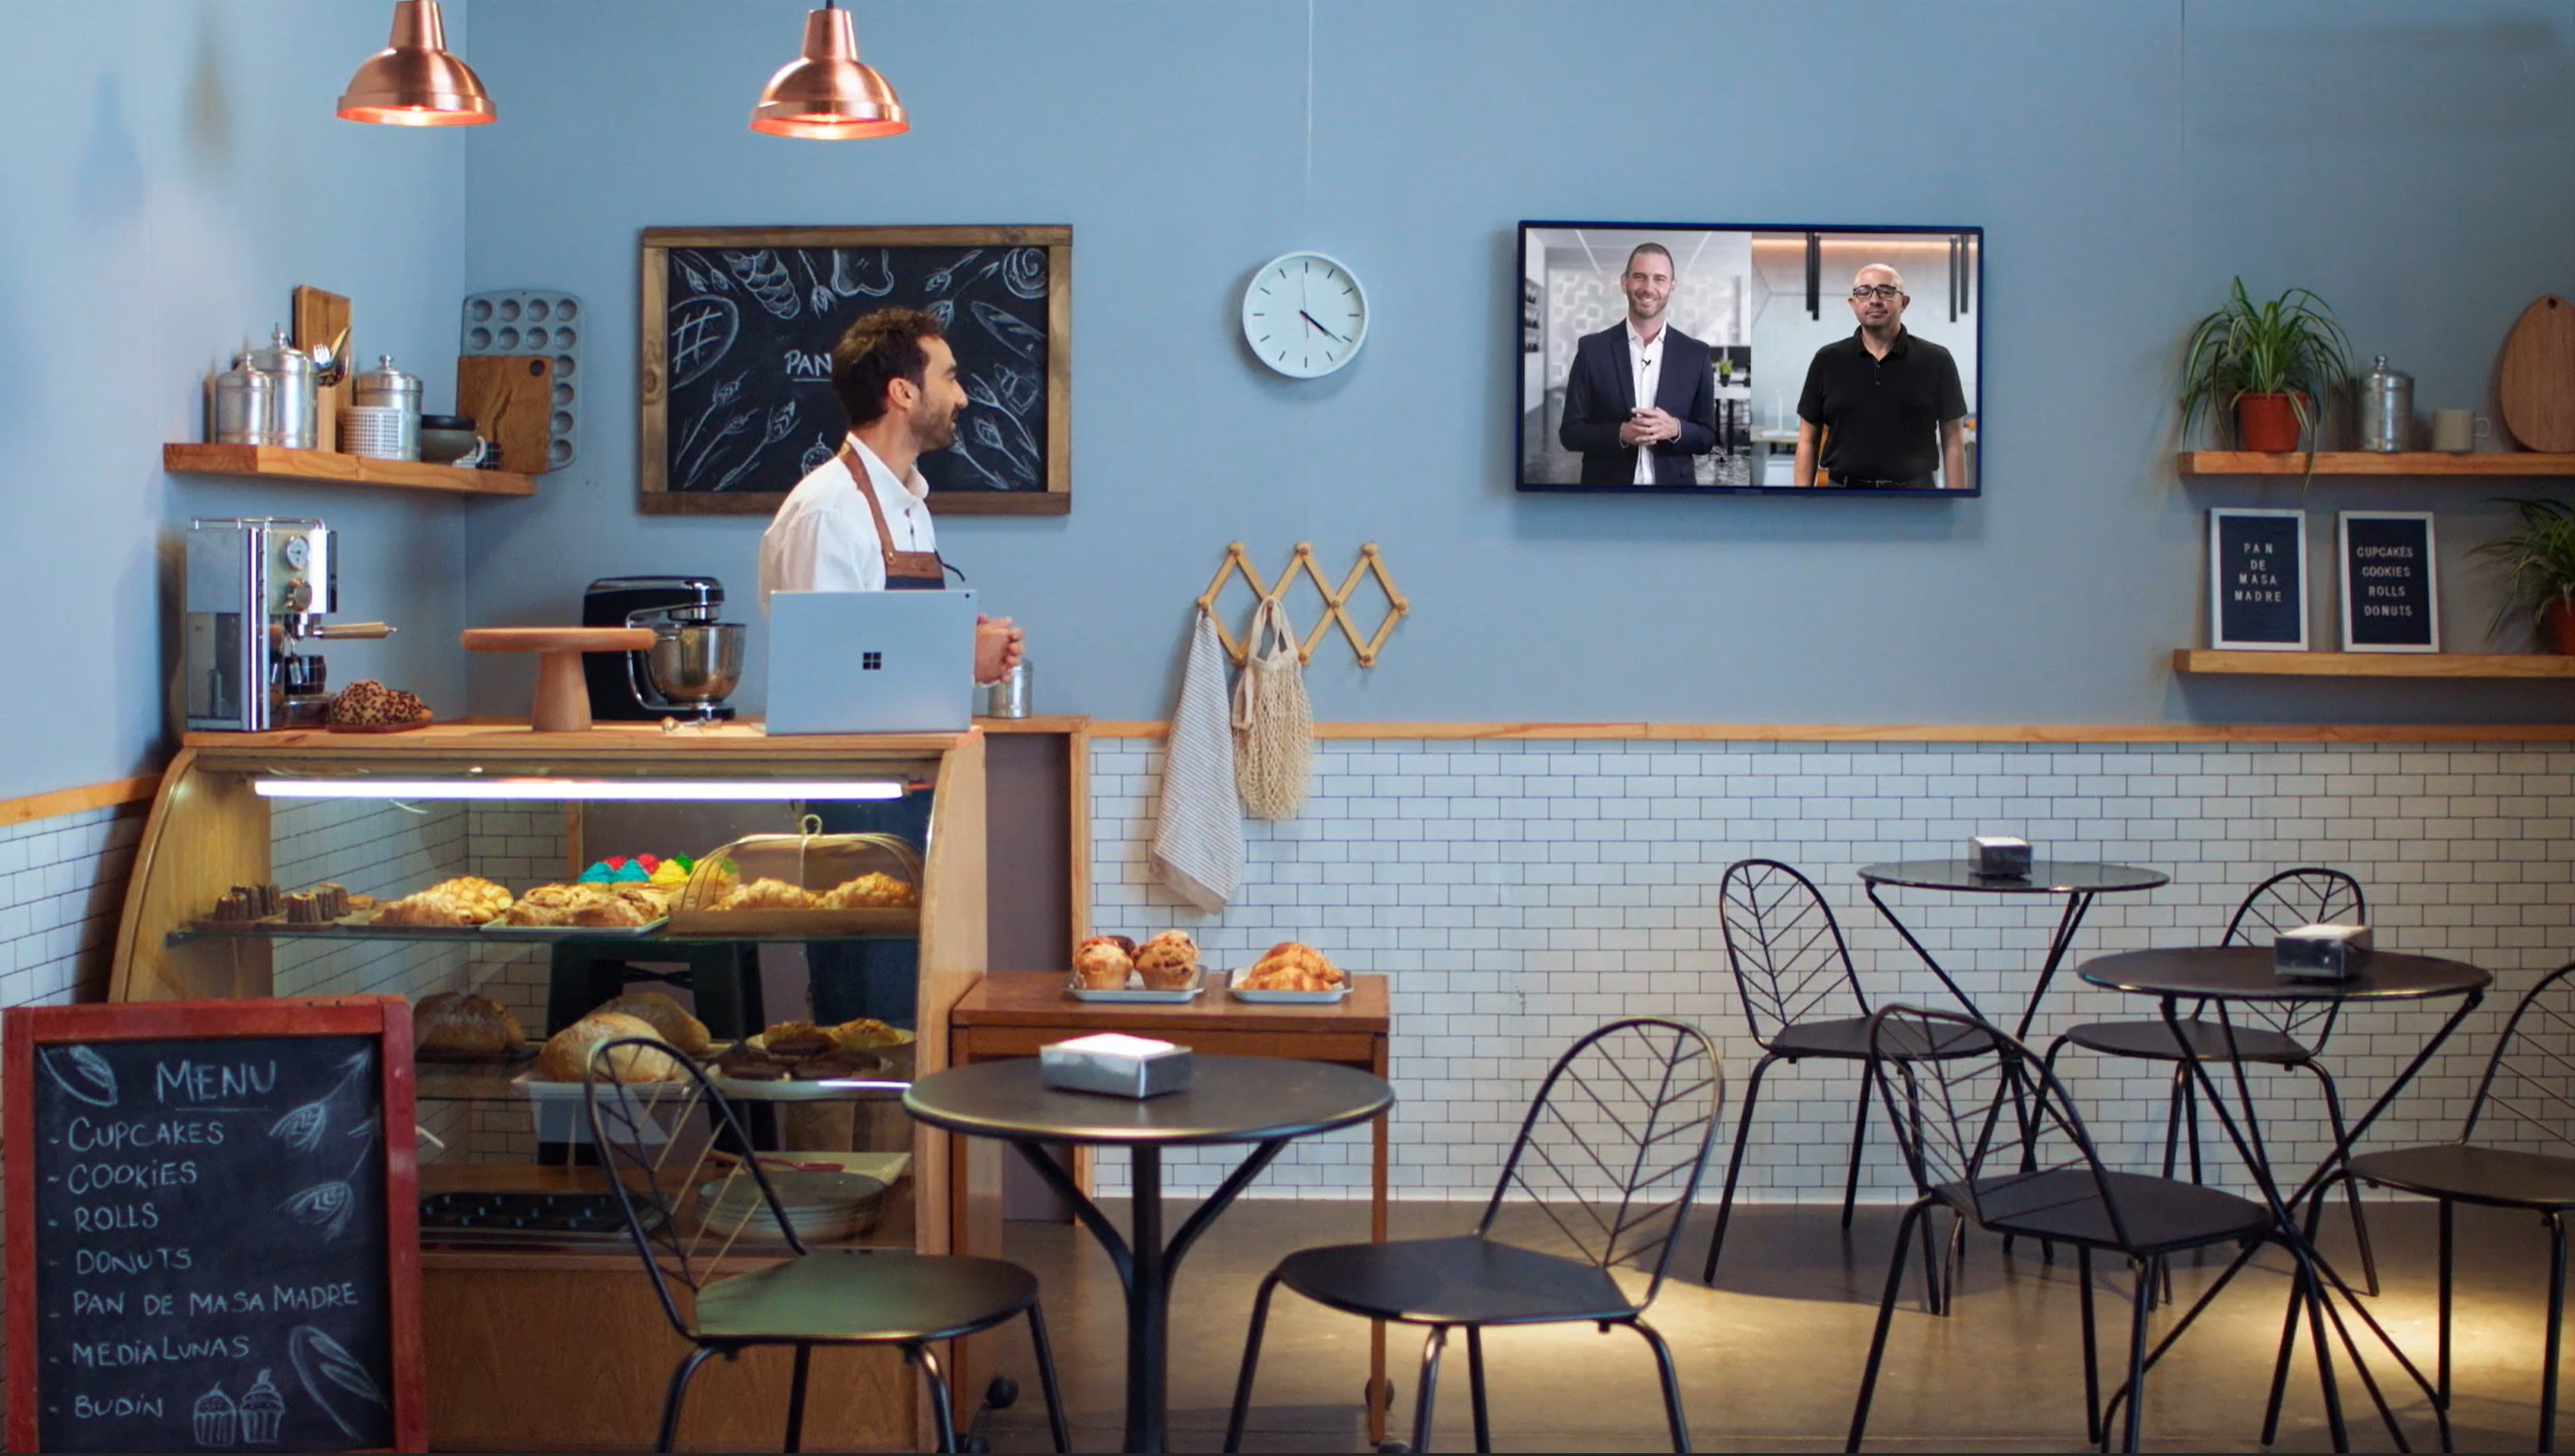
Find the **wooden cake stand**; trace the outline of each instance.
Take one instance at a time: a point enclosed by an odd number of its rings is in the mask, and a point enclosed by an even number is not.
[[[586,653],[648,651],[656,639],[652,629],[578,628],[489,628],[463,631],[460,644],[468,652],[533,653],[540,655],[531,726],[534,731],[587,731],[593,725],[581,657]]]

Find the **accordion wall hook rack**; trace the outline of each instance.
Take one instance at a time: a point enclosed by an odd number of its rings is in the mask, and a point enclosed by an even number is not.
[[[1294,621],[1295,604],[1286,599],[1300,579],[1309,583],[1322,606],[1322,615],[1298,646],[1299,665],[1309,665],[1314,650],[1334,626],[1348,642],[1360,667],[1371,668],[1395,624],[1409,612],[1408,601],[1395,586],[1374,543],[1362,544],[1357,560],[1336,588],[1320,571],[1309,543],[1297,542],[1289,562],[1272,583],[1265,581],[1242,542],[1230,543],[1224,562],[1196,606],[1214,616],[1221,642],[1238,666],[1246,660],[1250,634],[1239,640],[1216,609],[1230,582],[1239,575],[1259,602],[1283,602]],[[1346,606],[1365,578],[1372,576],[1386,601],[1385,615],[1371,634],[1363,638]]]

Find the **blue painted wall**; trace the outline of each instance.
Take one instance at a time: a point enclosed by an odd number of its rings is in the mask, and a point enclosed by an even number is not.
[[[562,286],[590,296],[607,370],[632,376],[637,230],[655,224],[1070,222],[1076,229],[1075,513],[1066,521],[945,520],[942,541],[995,605],[1030,628],[1043,708],[1133,719],[1167,714],[1191,603],[1235,539],[1273,570],[1303,539],[1336,571],[1374,540],[1416,609],[1369,673],[1329,646],[1308,676],[1318,716],[1335,719],[1990,723],[2549,718],[2564,700],[2545,689],[2175,685],[2165,654],[2202,641],[2204,507],[2298,503],[2296,485],[2176,482],[2168,394],[2179,338],[2239,271],[2257,291],[2309,284],[2337,304],[2358,345],[2414,372],[2424,407],[2479,402],[2500,338],[2528,299],[2575,282],[2575,4],[2555,3],[871,3],[858,8],[862,47],[913,107],[916,132],[894,141],[823,146],[754,136],[744,116],[766,73],[792,53],[801,5],[480,0],[477,57],[508,118],[471,141],[468,283]],[[1521,500],[1509,491],[1516,218],[1977,222],[1989,229],[1986,499],[1970,502]],[[594,574],[698,569],[751,589],[759,521],[639,520],[632,507],[632,406],[594,394],[581,465],[534,504],[495,509],[469,612],[485,621],[561,620]],[[1320,384],[1266,379],[1238,342],[1235,298],[1260,261],[1298,246],[1331,251],[1362,272],[1375,312],[1362,359]],[[2313,488],[2319,562],[2336,507],[2442,508],[2451,644],[2479,646],[2493,593],[2455,554],[2495,529],[2489,488],[2427,485]],[[528,691],[508,670],[477,677],[477,708],[516,707]]]
[[[2575,0],[2103,0],[2089,5],[1298,0],[977,0],[861,6],[861,41],[915,109],[915,134],[869,145],[785,143],[743,127],[760,82],[793,52],[804,0],[474,0],[449,6],[451,29],[500,102],[499,126],[417,135],[331,121],[332,97],[384,31],[383,7],[332,0],[0,4],[0,71],[13,101],[0,146],[0,486],[11,514],[0,565],[41,628],[39,702],[0,728],[0,796],[120,775],[149,761],[163,722],[169,543],[189,514],[322,514],[346,533],[345,613],[401,622],[394,645],[336,649],[335,676],[384,676],[488,713],[525,708],[525,664],[467,662],[452,646],[458,625],[570,620],[584,582],[613,572],[710,570],[749,593],[760,522],[644,519],[633,510],[636,232],[656,224],[1070,222],[1076,229],[1075,515],[1059,521],[948,520],[943,538],[993,604],[1032,628],[1043,709],[1136,719],[1166,714],[1191,603],[1235,539],[1273,570],[1303,539],[1334,569],[1375,540],[1415,608],[1370,673],[1327,646],[1309,677],[1319,717],[1347,720],[2078,723],[2550,719],[2564,697],[2544,688],[2174,682],[2163,656],[2202,637],[2204,508],[2305,504],[2321,560],[2335,508],[2439,508],[2451,646],[2480,647],[2494,590],[2460,555],[2497,527],[2490,486],[2176,482],[2168,391],[2178,338],[2239,271],[2258,292],[2307,283],[2335,301],[2359,346],[2414,372],[2424,408],[2484,401],[2499,339],[2528,299],[2575,283]],[[1514,220],[1523,217],[1970,221],[1990,230],[1986,497],[1979,502],[1522,500],[1509,492]],[[458,297],[472,289],[542,284],[581,292],[594,309],[583,457],[531,503],[457,503],[165,478],[158,444],[198,435],[201,384],[303,281],[354,295],[362,350],[393,350],[446,398]],[[1314,385],[1266,378],[1238,343],[1235,298],[1258,263],[1297,246],[1335,252],[1368,279],[1376,315],[1362,359]]]
[[[464,140],[336,122],[331,107],[357,63],[385,44],[387,9],[337,0],[85,0],[85,4],[0,4],[0,584],[19,645],[0,736],[0,798],[145,772],[164,748],[179,534],[190,516],[320,516],[343,533],[342,615],[400,624],[393,643],[336,645],[328,656],[336,680],[377,675],[461,707],[466,673],[455,647],[465,504],[163,475],[161,443],[203,439],[203,380],[288,316],[290,288],[306,283],[352,296],[358,347],[390,352],[431,380],[452,379],[465,232]]]

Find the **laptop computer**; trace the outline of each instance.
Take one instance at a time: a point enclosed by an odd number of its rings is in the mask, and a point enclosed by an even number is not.
[[[772,734],[959,731],[972,726],[976,601],[973,591],[904,591],[866,592],[775,592],[769,602],[768,732]]]

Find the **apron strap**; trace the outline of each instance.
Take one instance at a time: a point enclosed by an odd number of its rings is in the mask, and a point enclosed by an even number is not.
[[[945,571],[937,552],[898,551],[893,545],[888,519],[872,486],[869,473],[853,447],[845,444],[839,457],[853,479],[854,487],[866,505],[873,520],[889,588],[899,584],[926,584],[935,589],[945,587]]]

